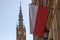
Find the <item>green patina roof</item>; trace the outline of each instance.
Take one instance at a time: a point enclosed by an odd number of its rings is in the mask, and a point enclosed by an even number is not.
[[[23,18],[21,6],[21,2],[20,4],[20,8],[19,17],[19,28],[23,27]]]

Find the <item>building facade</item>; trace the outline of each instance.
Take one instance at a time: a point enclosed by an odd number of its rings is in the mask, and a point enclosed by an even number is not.
[[[21,4],[20,2],[20,7],[19,18],[19,22],[16,28],[16,40],[26,40],[26,30],[24,25],[23,24],[23,17],[21,8]]]
[[[59,17],[60,13],[60,0],[43,0],[43,3],[42,0],[41,1],[39,0],[32,0],[32,3],[31,4],[37,5],[41,5],[42,3],[43,6],[48,8],[49,9],[49,13],[46,25],[46,29],[47,28],[49,32],[46,36],[49,38],[45,39],[44,37],[41,37],[33,35],[33,40],[60,40],[60,15]],[[47,36],[47,35],[48,35],[49,36]]]

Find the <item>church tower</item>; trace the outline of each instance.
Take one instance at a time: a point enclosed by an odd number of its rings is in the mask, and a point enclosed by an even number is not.
[[[21,8],[21,4],[20,2],[20,7],[19,18],[19,22],[16,28],[16,40],[26,40],[26,33],[25,26],[23,24],[23,17]]]

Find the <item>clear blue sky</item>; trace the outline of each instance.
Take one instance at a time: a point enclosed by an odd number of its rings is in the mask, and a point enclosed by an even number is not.
[[[16,26],[18,23],[18,16],[19,12],[20,2],[21,1],[22,9],[23,16],[24,22],[24,24],[26,28],[26,34],[27,40],[33,40],[32,37],[33,39],[32,34],[31,36],[29,29],[30,31],[29,26],[29,3],[31,3],[31,0],[5,0],[0,0],[0,40],[16,40]]]

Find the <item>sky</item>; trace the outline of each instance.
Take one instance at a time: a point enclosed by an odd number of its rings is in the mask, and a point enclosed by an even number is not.
[[[16,40],[16,26],[18,23],[18,17],[19,13],[20,1],[21,1],[22,8],[22,12],[24,21],[24,23],[26,30],[26,40],[33,40],[33,35],[30,34],[30,30],[29,21],[29,3],[31,3],[31,0],[0,0],[0,40]]]

